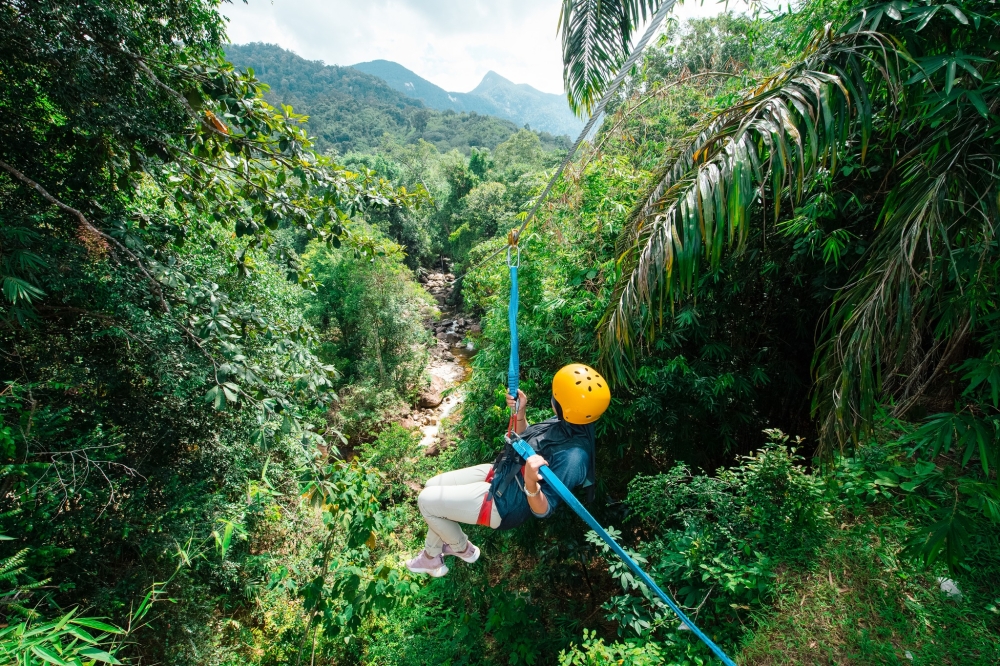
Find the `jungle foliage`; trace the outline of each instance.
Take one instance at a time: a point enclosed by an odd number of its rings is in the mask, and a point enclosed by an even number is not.
[[[444,258],[461,266],[467,265],[470,251],[483,241],[503,236],[518,223],[523,210],[544,183],[544,170],[552,167],[564,157],[562,153],[546,149],[536,133],[521,129],[494,148],[473,148],[467,157],[455,149],[442,154],[431,143],[421,140],[414,144],[401,144],[387,139],[376,153],[350,152],[342,158],[346,165],[369,170],[392,183],[409,191],[426,190],[432,198],[431,204],[414,207],[401,204],[385,206],[365,214],[370,223],[405,248],[408,263],[412,268],[427,267],[447,268]]]
[[[222,57],[223,23],[214,3],[14,3],[2,3],[0,197],[0,280],[3,286],[3,323],[0,327],[0,433],[3,553],[3,658],[21,663],[77,663],[128,658],[183,663],[242,660],[225,634],[243,627],[232,617],[267,597],[288,608],[286,619],[302,637],[322,607],[324,624],[351,627],[353,609],[389,595],[383,575],[367,597],[356,582],[351,604],[329,603],[323,576],[333,566],[366,566],[364,544],[371,533],[370,470],[324,457],[324,443],[334,435],[325,416],[341,380],[335,367],[319,359],[319,335],[302,313],[315,286],[294,247],[308,239],[337,251],[376,259],[396,276],[400,258],[351,219],[366,208],[404,204],[426,195],[394,188],[367,171],[349,171],[314,152],[293,110],[268,105],[253,74],[236,70]],[[317,514],[299,501],[304,492],[323,511]],[[294,651],[270,638],[267,649]],[[294,242],[279,242],[280,227]],[[276,555],[288,573],[277,575]]]
[[[508,533],[469,528],[484,557],[437,580],[414,579],[401,564],[424,537],[415,490],[437,472],[490,460],[503,441],[508,275],[501,261],[478,263],[499,249],[563,156],[544,136],[511,127],[485,138],[468,118],[429,118],[346,71],[326,72],[355,98],[330,97],[329,117],[267,102],[278,91],[312,96],[310,69],[238,70],[226,60],[224,26],[215,3],[0,2],[0,664],[164,663],[169,664],[707,664],[712,657],[567,510]],[[617,378],[611,408],[598,424],[598,493],[590,509],[739,663],[997,663],[1000,659],[999,343],[997,318],[996,10],[989,2],[871,4],[814,0],[775,16],[731,15],[668,26],[613,100],[601,128],[570,166],[521,242],[521,364],[530,421],[549,416],[547,389],[554,371],[571,360],[600,363]],[[461,308],[482,322],[464,409],[442,425],[449,445],[431,458],[395,419],[422,387],[434,307],[415,281],[423,272],[451,267],[463,272]],[[578,109],[594,104],[656,2],[567,2],[562,10],[568,87]],[[941,592],[942,578],[958,584],[960,598]]]

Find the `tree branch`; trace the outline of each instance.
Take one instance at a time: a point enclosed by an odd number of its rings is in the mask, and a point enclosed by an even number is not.
[[[165,91],[179,103],[180,103],[190,116],[199,122],[212,133],[223,138],[230,139],[228,131],[224,131],[215,126],[206,115],[198,113],[190,104],[184,95],[169,86],[160,80],[142,59],[136,56],[132,56],[140,69],[150,78],[155,85]],[[216,119],[220,126],[225,127],[221,122]]]
[[[0,167],[22,183],[33,189],[44,199],[61,210],[74,216],[82,227],[91,233],[111,243],[130,257],[137,267],[148,280],[158,298],[161,307],[164,312],[169,312],[170,310],[159,284],[152,275],[148,272],[140,259],[121,242],[91,224],[82,212],[64,203],[52,195],[40,185],[4,161],[0,159]]]

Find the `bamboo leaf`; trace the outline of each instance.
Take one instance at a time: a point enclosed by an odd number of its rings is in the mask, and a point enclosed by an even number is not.
[[[69,666],[66,662],[59,658],[59,656],[47,648],[37,645],[30,646],[30,651],[45,662],[59,666]]]

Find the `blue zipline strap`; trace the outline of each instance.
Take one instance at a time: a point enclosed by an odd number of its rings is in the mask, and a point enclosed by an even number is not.
[[[509,394],[516,399],[518,394],[519,382],[519,342],[517,326],[517,315],[519,306],[518,283],[518,265],[510,264],[510,296],[508,316],[510,331],[510,354],[508,370],[508,384]]]
[[[604,529],[547,465],[540,468],[540,475],[550,488],[586,522],[627,566],[637,576],[660,597],[689,629],[712,650],[715,655],[727,666],[736,666],[734,661],[692,622],[688,618],[679,607],[624,550]],[[526,459],[536,454],[529,444],[515,435],[512,442],[512,446],[522,458]]]

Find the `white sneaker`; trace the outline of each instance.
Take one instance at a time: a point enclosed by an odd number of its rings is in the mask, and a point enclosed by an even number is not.
[[[460,552],[456,552],[451,545],[446,543],[443,547],[443,555],[453,555],[468,563],[473,563],[479,559],[480,555],[480,550],[471,541],[467,541],[467,545],[464,551]]]
[[[444,563],[442,555],[431,557],[427,555],[425,550],[422,550],[416,557],[406,562],[406,568],[414,573],[425,573],[432,577],[441,577],[447,574],[449,569]]]

